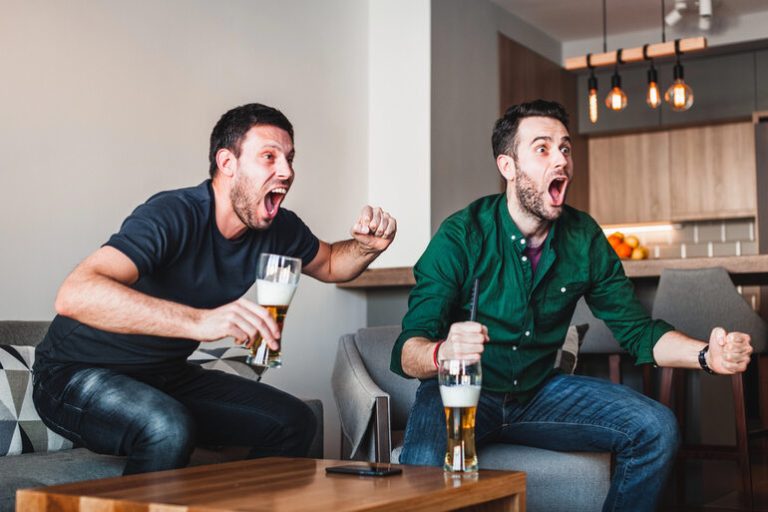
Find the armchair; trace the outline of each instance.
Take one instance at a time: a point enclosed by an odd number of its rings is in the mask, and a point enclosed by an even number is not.
[[[405,379],[389,371],[390,352],[401,329],[397,326],[362,328],[355,334],[348,334],[341,337],[332,376],[332,389],[340,413],[342,432],[342,457],[381,462],[398,462],[403,433],[419,381],[415,379]],[[610,453],[565,453],[518,445],[497,444],[483,447],[479,452],[480,467],[484,469],[522,470],[527,473],[527,509],[533,511],[599,511],[610,486]]]

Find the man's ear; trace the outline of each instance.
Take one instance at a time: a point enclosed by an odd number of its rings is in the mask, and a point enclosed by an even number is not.
[[[237,159],[233,153],[228,148],[222,148],[217,151],[216,156],[216,160],[218,172],[230,178],[234,176],[236,168]]]
[[[509,155],[504,154],[500,154],[496,159],[496,164],[499,171],[504,178],[508,181],[513,181],[515,176],[516,165],[513,157]]]

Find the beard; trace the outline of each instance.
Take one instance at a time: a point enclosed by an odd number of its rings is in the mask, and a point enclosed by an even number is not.
[[[522,210],[529,215],[541,220],[549,222],[557,220],[562,212],[562,208],[557,208],[549,209],[545,204],[543,198],[546,191],[542,192],[538,191],[535,183],[529,175],[518,167],[515,168],[515,192]]]
[[[251,192],[252,188],[246,183],[247,179],[242,176],[242,174],[238,174],[235,179],[230,196],[231,203],[233,210],[242,223],[246,225],[249,229],[265,229],[269,226],[269,222],[265,225],[257,219],[252,205],[258,205],[258,198]]]

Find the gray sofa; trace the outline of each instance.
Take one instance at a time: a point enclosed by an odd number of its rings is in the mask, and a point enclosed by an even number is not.
[[[340,340],[332,377],[332,388],[341,416],[343,458],[397,462],[401,448],[402,436],[419,381],[400,377],[389,370],[390,355],[394,342],[400,331],[399,325],[361,329],[356,333],[343,336]],[[504,444],[495,444],[483,448],[478,455],[481,468],[519,470],[527,473],[527,510],[534,512],[582,511],[587,512],[600,510],[610,485],[611,462],[609,453],[564,453],[524,446]]]
[[[8,447],[14,443],[24,445],[24,454],[0,456],[0,512],[14,510],[16,489],[37,487],[91,479],[119,476],[122,472],[125,461],[123,457],[99,455],[84,448],[66,448],[72,444],[65,442],[46,429],[39,420],[33,421],[31,403],[18,407],[19,400],[30,400],[31,394],[25,388],[31,385],[31,375],[25,375],[23,362],[10,359],[11,364],[2,370],[0,385],[17,397],[16,412],[8,411],[14,405],[0,402],[0,446],[5,447],[1,453],[8,453]],[[23,347],[35,345],[41,341],[48,327],[48,322],[14,321],[0,321],[0,344],[5,356],[20,353],[9,346]],[[226,448],[228,449],[198,448],[193,455],[191,465],[209,464],[245,458],[246,448]],[[310,457],[323,458],[323,409],[320,400],[306,400],[318,419],[318,431],[311,447]],[[235,368],[237,363],[217,359],[211,355],[204,366],[224,369]],[[27,451],[33,449],[60,448],[63,444],[64,448],[57,451]],[[10,436],[17,436],[12,442]]]

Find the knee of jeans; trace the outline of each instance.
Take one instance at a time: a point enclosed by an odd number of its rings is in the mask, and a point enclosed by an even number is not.
[[[186,451],[191,452],[194,447],[195,439],[195,425],[190,415],[183,409],[164,410],[151,410],[145,416],[141,431],[141,438],[148,444],[161,444],[166,446],[170,449],[175,449],[182,452]]]
[[[661,404],[657,404],[651,411],[644,415],[645,421],[643,430],[648,441],[651,442],[660,455],[672,457],[676,453],[680,443],[680,434],[677,420],[673,412],[667,407]]]

